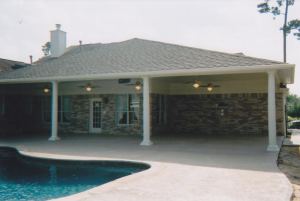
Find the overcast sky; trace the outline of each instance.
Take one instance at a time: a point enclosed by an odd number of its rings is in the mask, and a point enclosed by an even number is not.
[[[29,62],[29,55],[33,55],[35,60],[42,56],[41,46],[49,40],[49,31],[55,29],[55,24],[60,23],[63,30],[67,32],[67,46],[77,44],[80,39],[85,43],[105,43],[126,40],[134,37],[160,41],[232,53],[242,52],[246,55],[282,61],[282,33],[278,30],[283,21],[280,17],[274,20],[271,15],[258,14],[256,5],[264,0],[132,0],[25,0],[0,0],[0,45],[0,58],[4,58]],[[291,35],[288,38],[288,62],[294,64],[300,68],[300,40]],[[300,69],[295,72],[295,84],[290,86],[291,92],[300,95]],[[295,18],[300,19],[300,0],[296,0],[295,4],[290,10],[290,19]]]

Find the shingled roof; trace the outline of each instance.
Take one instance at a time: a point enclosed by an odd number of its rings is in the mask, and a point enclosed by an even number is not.
[[[218,68],[244,67],[264,65],[284,64],[280,62],[257,58],[245,56],[241,54],[232,54],[195,48],[135,38],[127,41],[104,44],[89,44],[78,46],[72,46],[61,56],[57,58],[45,57],[38,61],[32,66],[14,71],[0,74],[0,79],[38,79],[74,76],[82,75],[83,76],[119,73],[163,71],[209,68]]]
[[[2,72],[14,70],[25,67],[30,64],[27,64],[23,62],[16,61],[5,59],[1,59],[0,57],[0,73]]]

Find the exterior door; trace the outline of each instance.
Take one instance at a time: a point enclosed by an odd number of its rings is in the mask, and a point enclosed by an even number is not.
[[[101,119],[102,121],[102,103],[101,99],[92,99],[90,103],[90,132],[93,133],[97,133],[101,132],[102,124]]]

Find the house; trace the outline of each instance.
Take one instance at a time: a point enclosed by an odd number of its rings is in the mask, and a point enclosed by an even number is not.
[[[56,30],[51,31],[51,55],[41,59],[31,66],[13,71],[0,74],[1,91],[2,95],[18,100],[13,115],[17,116],[23,124],[22,133],[40,133],[49,131],[51,135],[49,140],[58,140],[60,133],[74,134],[75,133],[91,135],[96,134],[120,134],[141,135],[143,139],[140,145],[152,145],[151,135],[180,134],[211,135],[224,135],[228,134],[245,135],[268,135],[267,151],[278,151],[276,136],[285,134],[285,97],[288,91],[285,85],[294,83],[294,65],[270,60],[245,56],[241,54],[232,54],[189,47],[135,38],[127,41],[105,44],[83,44],[66,48],[66,33],[57,25]]]

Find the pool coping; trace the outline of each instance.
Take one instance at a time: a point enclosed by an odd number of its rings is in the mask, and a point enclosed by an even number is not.
[[[82,156],[75,156],[60,154],[53,154],[38,152],[27,151],[23,150],[19,150],[15,147],[11,147],[16,149],[20,154],[27,157],[31,157],[41,159],[65,160],[74,161],[104,161],[125,162],[129,162],[142,164],[149,165],[149,168],[133,174],[119,178],[109,182],[92,188],[85,191],[73,194],[68,196],[52,199],[49,200],[54,201],[75,201],[85,199],[89,199],[100,191],[105,191],[120,185],[120,186],[124,186],[123,184],[132,180],[133,180],[154,174],[162,169],[164,165],[162,163],[146,161],[140,161],[127,159],[115,158],[100,157]]]

